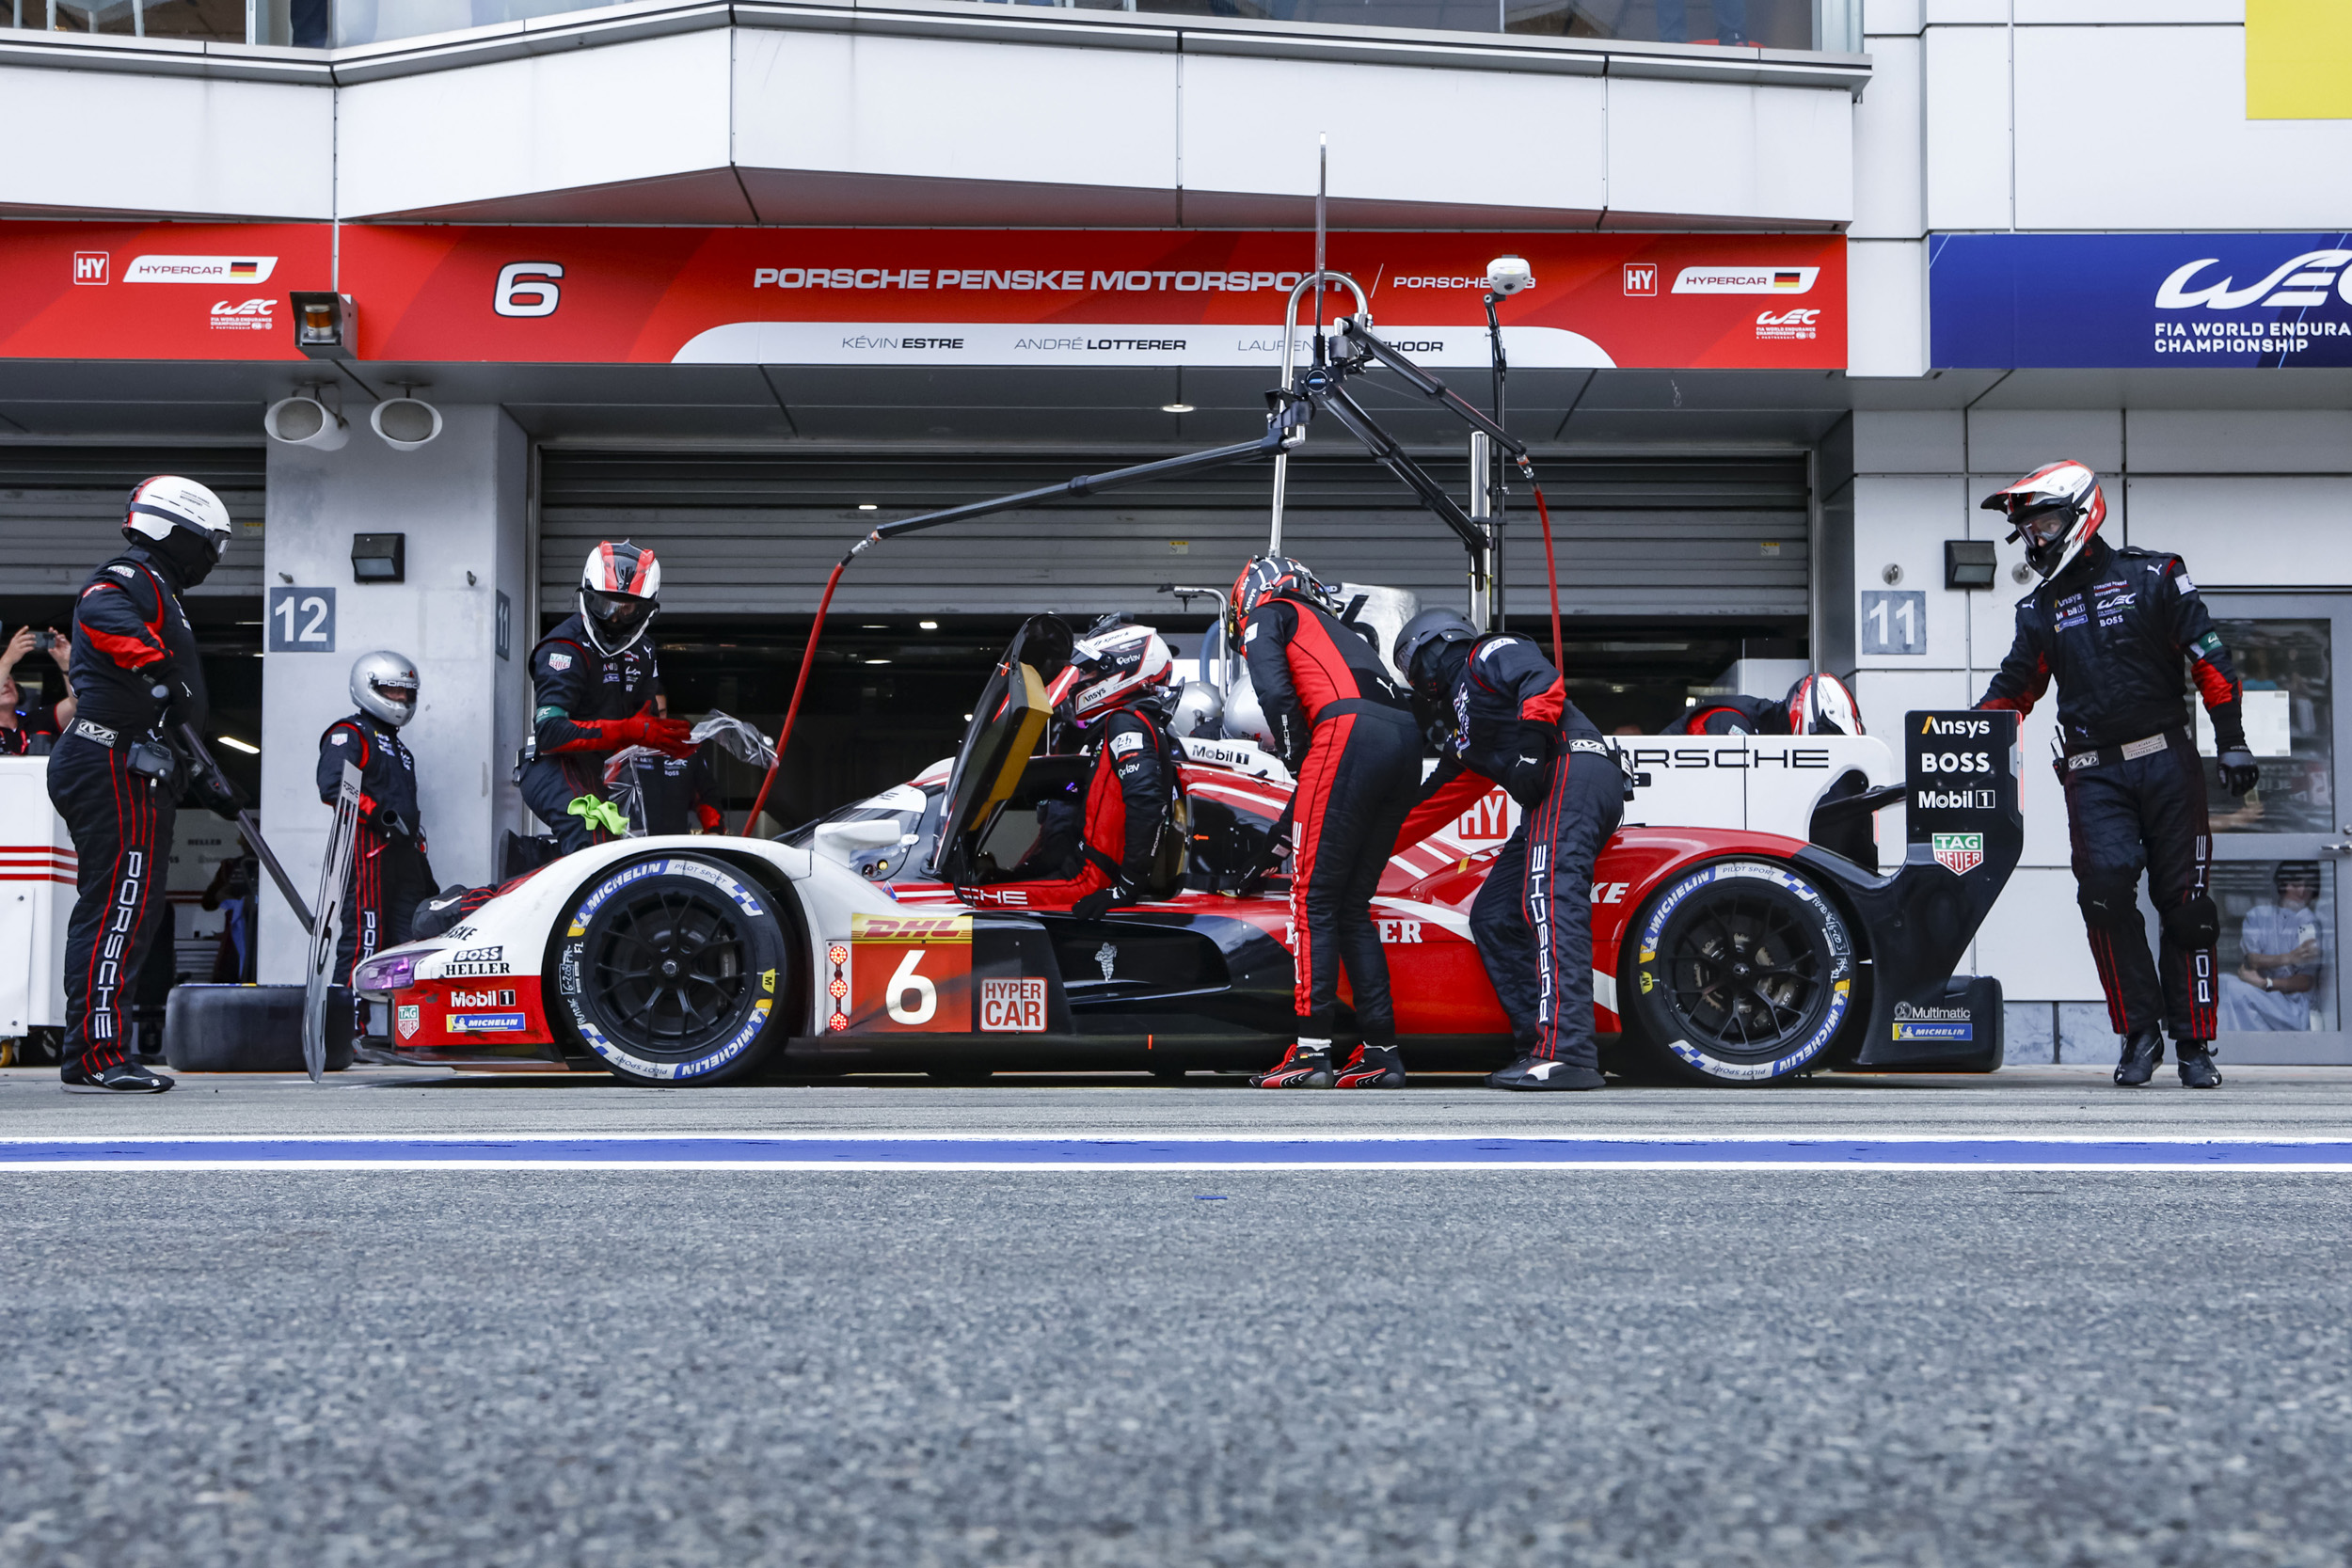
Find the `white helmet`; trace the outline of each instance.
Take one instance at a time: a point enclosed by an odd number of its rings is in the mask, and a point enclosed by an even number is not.
[[[599,543],[587,556],[579,594],[579,609],[589,638],[600,653],[611,657],[626,651],[644,636],[660,606],[660,565],[652,549],[627,541]]]
[[[2046,580],[2056,577],[2082,552],[2106,518],[2106,506],[2097,475],[2082,462],[2063,460],[2045,465],[1983,499],[1980,508],[2003,512],[2014,525],[2009,539],[2026,538],[2027,562]]]
[[[1067,703],[1066,718],[1083,723],[1113,708],[1133,703],[1168,686],[1172,673],[1172,656],[1165,641],[1151,626],[1112,623],[1098,626],[1074,641],[1069,663],[1055,678],[1047,692],[1049,702],[1058,707]]]
[[[362,655],[352,666],[349,684],[350,694],[359,709],[398,729],[415,717],[420,687],[419,673],[413,662],[395,651],[381,650]]]
[[[1793,685],[1786,700],[1788,732],[1793,735],[1830,735],[1859,736],[1865,734],[1856,699],[1844,682],[1831,673],[1804,676]]]
[[[199,584],[219,561],[232,531],[228,512],[215,494],[203,484],[176,475],[154,476],[135,486],[129,499],[123,531],[132,543],[152,546],[177,567],[186,586]]]

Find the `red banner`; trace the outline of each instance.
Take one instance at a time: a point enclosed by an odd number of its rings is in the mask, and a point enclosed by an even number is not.
[[[361,358],[419,362],[1263,366],[1279,356],[1284,298],[1310,261],[1311,239],[1295,232],[429,227],[347,226],[341,231],[340,288],[356,301]],[[1502,303],[1507,352],[1518,367],[1842,369],[1846,362],[1845,242],[1836,235],[1339,233],[1329,237],[1329,265],[1361,284],[1381,334],[1431,365],[1486,363],[1483,274],[1490,257],[1518,253],[1533,263],[1535,286]],[[326,225],[33,225],[0,226],[0,356],[61,358],[294,359],[288,291],[330,287],[332,241]],[[1326,314],[1354,308],[1342,292]]]

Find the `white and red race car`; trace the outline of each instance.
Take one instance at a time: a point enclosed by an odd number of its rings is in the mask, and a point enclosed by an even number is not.
[[[952,762],[776,840],[711,836],[621,839],[565,857],[502,888],[458,927],[375,956],[354,977],[371,1005],[371,1045],[401,1060],[489,1069],[603,1070],[628,1084],[719,1084],[767,1068],[788,1071],[1256,1070],[1276,1058],[1295,1029],[1287,885],[1240,891],[1291,791],[1281,765],[1248,742],[1186,740],[1181,768],[1190,842],[1181,890],[1086,921],[1036,903],[1019,866],[1040,833],[1037,802],[1084,779],[1087,757],[1034,753],[1046,726],[1041,680],[1014,645]],[[1825,1068],[1989,1072],[2001,1061],[1999,982],[1951,974],[2015,863],[2022,843],[2014,716],[1988,713],[1912,713],[1904,721],[1902,766],[1877,737],[1654,737],[1623,742],[1632,800],[1597,866],[1592,897],[1597,1017],[1609,1066],[1721,1085],[1758,1085]],[[1468,933],[1468,909],[1515,816],[1500,790],[1446,829],[1391,859],[1376,899],[1405,1058],[1414,1070],[1487,1069],[1515,1054],[1502,1014]],[[1872,817],[1899,801],[1906,823],[1887,875],[1872,863]]]

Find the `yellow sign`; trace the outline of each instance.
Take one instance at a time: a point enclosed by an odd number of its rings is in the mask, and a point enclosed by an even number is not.
[[[2352,5],[2344,0],[2246,0],[2247,113],[2249,119],[2352,119]]]
[[[972,922],[970,914],[930,915],[889,915],[852,913],[852,942],[882,942],[901,943],[970,943]]]

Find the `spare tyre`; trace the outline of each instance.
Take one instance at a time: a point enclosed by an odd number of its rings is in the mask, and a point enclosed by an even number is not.
[[[637,1085],[708,1085],[739,1078],[754,1070],[789,1033],[776,1013],[789,988],[785,927],[771,893],[727,861],[698,855],[659,855],[615,864],[583,885],[559,922],[549,967],[557,1004],[550,1010],[620,1082]]]
[[[1639,912],[1626,947],[1625,986],[1632,1031],[1659,1065],[1688,1081],[1728,1086],[1766,1084],[1817,1069],[1849,1018],[1854,1002],[1854,948],[1846,922],[1826,893],[1792,866],[1769,861],[1731,860],[1707,864],[1671,879]]]
[[[176,1071],[301,1073],[307,1071],[302,1038],[307,989],[304,985],[249,985],[184,983],[172,987],[166,1004],[163,1043],[165,1062]],[[354,1011],[348,988],[328,987],[326,1010],[325,1071],[341,1071],[352,1065]]]

